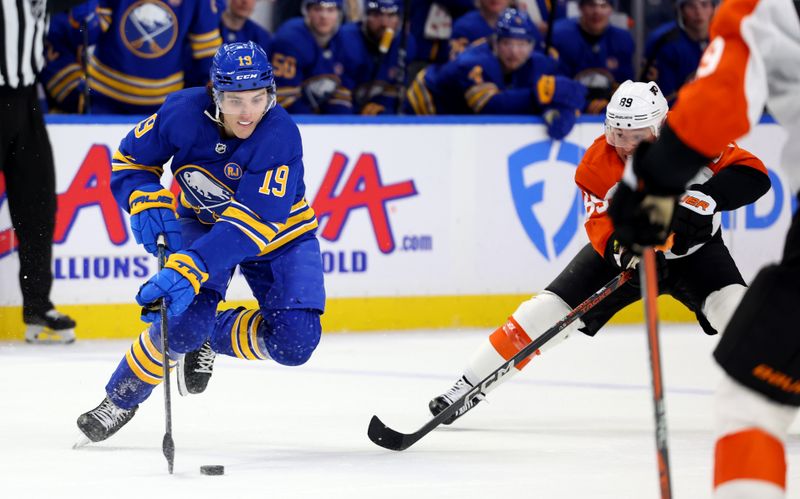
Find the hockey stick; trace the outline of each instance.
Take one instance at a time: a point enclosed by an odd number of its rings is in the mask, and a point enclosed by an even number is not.
[[[398,49],[398,72],[397,79],[399,83],[396,114],[403,115],[403,105],[407,88],[408,68],[408,56],[407,49],[410,26],[410,20],[409,16],[411,7],[411,0],[403,0],[403,17],[400,26],[401,31]]]
[[[168,345],[167,320],[167,306],[164,298],[160,299],[161,331],[161,341],[164,388],[165,414],[165,424],[166,428],[162,443],[162,450],[168,464],[168,470],[170,474],[173,474],[175,447],[172,435],[171,393],[170,386]],[[159,271],[164,268],[166,261],[166,249],[165,238],[163,234],[159,234],[157,242],[158,251]]]
[[[652,248],[645,248],[642,258],[644,263],[639,266],[642,297],[644,306],[649,350],[654,408],[658,467],[661,499],[671,499],[671,487],[667,440],[667,430],[661,364],[661,358],[659,342],[657,300],[658,294],[657,267],[655,252]]]
[[[481,393],[489,386],[498,381],[519,363],[526,359],[547,342],[572,323],[593,308],[608,296],[633,277],[634,269],[625,270],[572,310],[561,320],[538,337],[486,377],[471,390],[450,405],[415,432],[408,434],[401,433],[385,425],[377,416],[373,416],[368,427],[368,438],[377,445],[390,450],[402,451],[408,448],[454,414],[464,406],[466,402]]]

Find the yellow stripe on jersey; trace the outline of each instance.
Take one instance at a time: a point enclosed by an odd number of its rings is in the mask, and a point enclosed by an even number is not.
[[[75,62],[64,67],[49,79],[46,85],[48,92],[52,95],[58,94],[63,88],[65,86],[71,81],[82,76],[81,67]]]
[[[222,43],[222,39],[219,30],[215,29],[207,33],[199,34],[189,34],[190,45],[191,47],[194,59],[200,59],[210,57],[214,55],[219,47]]]
[[[278,234],[266,247],[259,255],[263,255],[275,250],[292,241],[300,236],[317,228],[318,224],[314,211],[304,198],[294,205],[286,222],[282,224],[278,224],[279,230]]]
[[[223,212],[219,221],[230,223],[249,236],[262,251],[266,246],[277,234],[279,229],[274,225],[263,220],[244,206],[232,200],[230,204]]]
[[[115,172],[125,170],[136,170],[145,171],[153,174],[160,178],[163,173],[163,166],[148,166],[135,163],[135,159],[133,157],[124,155],[118,150],[112,155],[112,172]]]
[[[472,87],[464,94],[468,105],[474,112],[478,113],[482,110],[492,97],[499,94],[499,90],[494,83],[483,83],[485,84],[476,85]]]
[[[183,72],[178,72],[161,79],[150,79],[132,76],[112,69],[104,65],[92,57],[89,62],[88,71],[90,78],[89,82],[92,89],[112,98],[131,104],[142,105],[155,105],[163,103],[168,95],[183,88]]]

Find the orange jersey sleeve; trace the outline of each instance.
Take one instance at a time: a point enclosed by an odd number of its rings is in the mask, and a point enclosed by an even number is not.
[[[610,198],[609,192],[618,182],[622,177],[624,165],[614,147],[610,146],[606,141],[605,135],[601,135],[587,150],[577,168],[575,176],[576,183],[582,192],[586,214],[585,228],[591,243],[596,252],[603,257],[608,240],[614,230],[612,222],[607,213],[608,205]]]
[[[704,53],[696,73],[698,79],[680,88],[677,102],[668,116],[667,121],[680,140],[694,150],[708,157],[715,157],[729,142],[746,134],[759,118],[765,101],[765,95],[762,86],[766,89],[765,75],[759,73],[759,64],[750,64],[752,55],[748,41],[742,36],[743,21],[751,17],[758,6],[759,0],[725,0],[716,13],[710,28],[711,41]]]
[[[761,160],[748,151],[740,147],[734,142],[728,144],[728,145],[718,157],[708,165],[714,174],[731,165],[740,165],[750,167],[764,174],[768,174],[766,167]]]

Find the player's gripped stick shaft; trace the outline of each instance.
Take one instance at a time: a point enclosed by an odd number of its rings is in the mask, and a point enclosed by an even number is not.
[[[519,363],[531,355],[543,345],[576,320],[580,318],[633,277],[634,269],[629,269],[622,272],[579,305],[573,309],[561,320],[522,349],[487,376],[471,390],[466,393],[416,431],[408,434],[401,433],[385,425],[378,416],[373,416],[368,426],[368,436],[373,443],[390,450],[400,451],[405,450],[456,413],[464,404],[487,386],[496,382],[505,375]]]
[[[175,449],[172,433],[171,398],[169,367],[168,342],[167,321],[167,306],[164,298],[162,297],[159,304],[161,319],[160,329],[161,331],[161,341],[164,390],[165,412],[165,432],[162,443],[162,448],[164,455],[167,460],[169,474],[173,473]],[[160,234],[157,239],[159,270],[160,271],[164,268],[166,261],[166,246],[164,234]]]
[[[652,247],[646,248],[642,256],[643,261],[639,268],[642,297],[645,311],[645,318],[648,341],[653,395],[658,465],[661,499],[671,499],[671,487],[666,417],[665,408],[658,328],[658,312],[657,308],[658,286],[656,255]]]

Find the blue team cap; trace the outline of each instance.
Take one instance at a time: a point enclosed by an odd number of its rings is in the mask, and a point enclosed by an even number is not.
[[[365,0],[365,12],[370,13],[376,12],[393,14],[391,13],[398,13],[402,8],[401,0]]]
[[[215,90],[225,92],[233,92],[265,88],[275,91],[275,82],[272,67],[264,50],[256,43],[249,41],[224,44],[219,48],[213,59],[210,71],[210,79]]]
[[[495,32],[498,39],[505,38],[514,38],[532,41],[536,40],[535,33],[537,29],[527,14],[514,8],[507,8],[501,14],[497,22]]]

